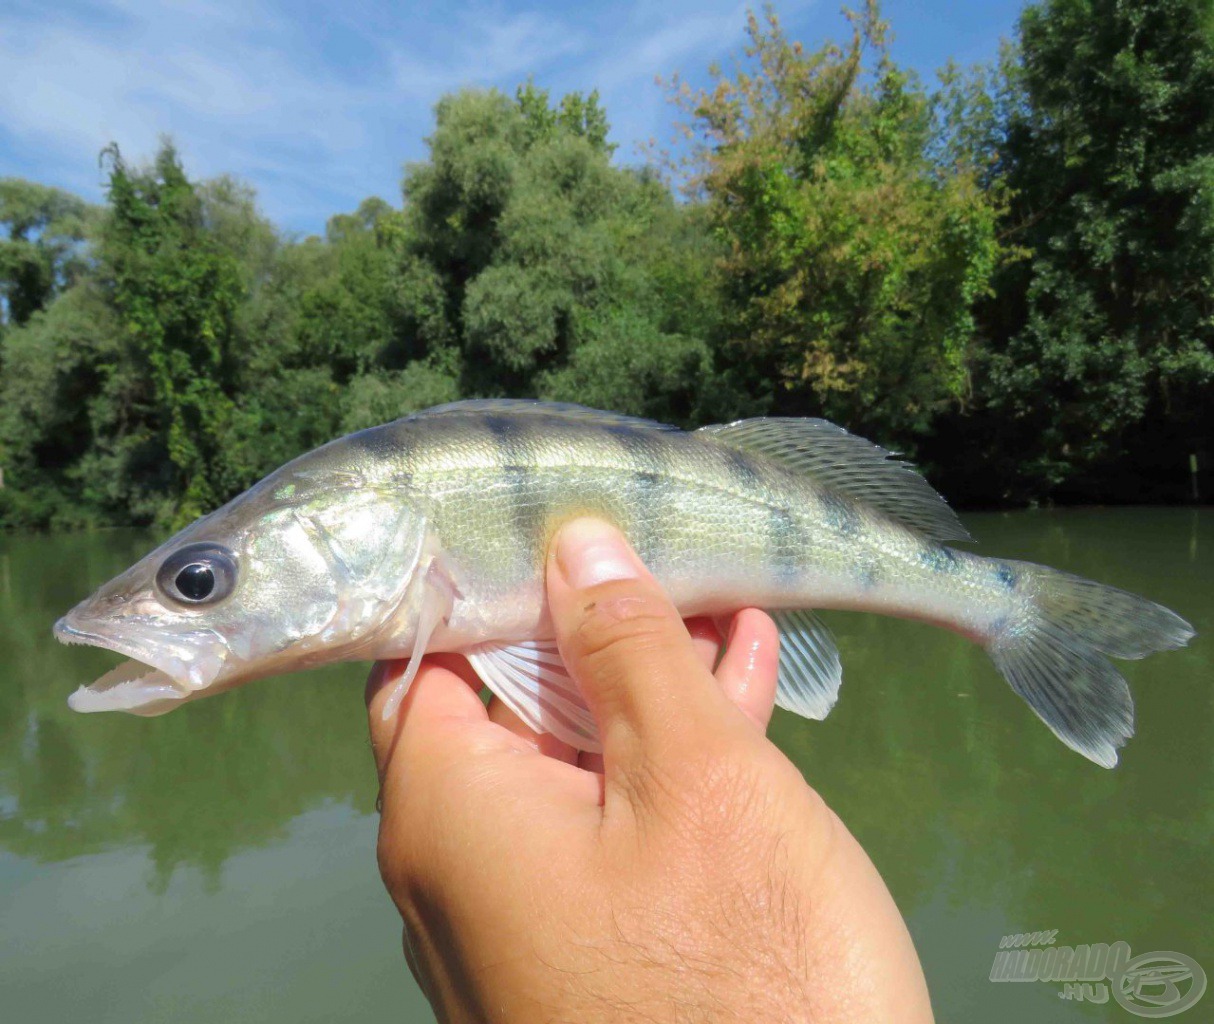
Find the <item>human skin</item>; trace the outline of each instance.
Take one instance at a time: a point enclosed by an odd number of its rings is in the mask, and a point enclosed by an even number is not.
[[[604,754],[586,755],[529,730],[495,698],[486,708],[460,658],[429,657],[399,711],[385,722],[380,711],[405,663],[378,665],[368,684],[369,720],[381,786],[380,871],[404,922],[406,960],[441,1021],[696,1024],[700,1022],[917,1022],[933,1020],[924,977],[905,924],[875,867],[841,821],[764,734],[774,702],[778,639],[772,620],[753,608],[735,615],[724,654],[711,623],[685,623],[618,531],[593,519],[579,519],[559,531],[547,560],[547,589],[560,650],[599,725]]]

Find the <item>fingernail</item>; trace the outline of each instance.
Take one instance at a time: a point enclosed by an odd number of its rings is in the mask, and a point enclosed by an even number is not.
[[[573,521],[562,528],[557,536],[555,554],[558,567],[567,582],[575,589],[585,589],[609,581],[638,578],[640,573],[637,561],[618,531],[599,520],[584,518]]]

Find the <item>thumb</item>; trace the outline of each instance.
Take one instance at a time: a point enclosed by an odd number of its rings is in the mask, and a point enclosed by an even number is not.
[[[553,540],[547,570],[549,605],[561,654],[597,721],[602,742],[606,775],[635,766],[642,758],[650,768],[658,758],[682,757],[702,745],[709,731],[724,718],[729,703],[697,654],[689,634],[676,608],[619,532],[604,522],[584,517],[564,525]]]

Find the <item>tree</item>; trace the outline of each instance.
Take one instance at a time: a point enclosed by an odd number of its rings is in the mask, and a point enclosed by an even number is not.
[[[551,104],[549,91],[537,87],[531,79],[516,89],[516,102],[524,122],[529,145],[542,141],[550,141],[563,133],[585,138],[593,149],[611,156],[617,147],[607,142],[610,127],[597,90],[592,90],[587,96],[577,92],[566,94],[554,108]]]
[[[6,484],[0,491],[0,523],[11,526],[82,526],[105,518],[85,500],[79,465],[96,444],[92,407],[102,386],[103,368],[118,358],[117,328],[102,295],[93,282],[84,281],[69,289],[46,309],[36,312],[21,326],[7,331],[2,340],[4,374],[0,381],[0,449]],[[138,507],[123,511],[122,521],[140,513]]]
[[[378,227],[395,215],[386,202],[374,197],[363,202],[354,214],[333,216],[327,225],[321,276],[300,293],[296,341],[297,349],[289,361],[301,366],[330,368],[338,384],[345,384],[354,374],[366,372],[386,361],[398,358],[397,322],[401,319],[395,279],[395,253],[379,234]]]
[[[830,44],[811,54],[787,38],[775,14],[748,17],[749,44],[732,77],[714,67],[714,87],[698,91],[675,84],[693,146],[690,183],[693,194],[705,196],[715,230],[726,246],[719,277],[731,309],[729,350],[735,365],[748,368],[749,389],[769,394],[773,410],[791,414],[821,413],[851,427],[906,445],[928,427],[936,413],[963,395],[974,328],[972,305],[987,289],[1001,250],[995,236],[998,198],[980,187],[984,168],[958,158],[965,146],[941,146],[949,110],[887,56],[885,24],[871,0],[860,14],[848,14],[853,34],[846,48]]]
[[[1092,491],[1091,473],[1105,472],[1104,494],[1115,476],[1133,482],[1125,496],[1142,495],[1140,474],[1158,474],[1164,453],[1172,460],[1173,497],[1181,497],[1186,454],[1207,445],[1212,426],[1207,392],[1214,375],[1214,43],[1214,4],[1205,0],[1048,0],[1028,7],[1020,20],[1020,59],[1008,71],[1018,96],[1006,126],[1005,166],[1015,198],[1004,228],[1033,256],[1007,268],[986,318],[992,347],[984,398],[1012,433],[999,461],[1020,492],[1054,492],[1067,481]],[[1137,459],[1137,473],[1126,473],[1129,458]]]
[[[624,411],[684,421],[695,418],[711,375],[710,333],[716,304],[709,279],[712,246],[696,213],[678,208],[666,187],[652,175],[611,166],[606,121],[595,97],[567,96],[554,108],[545,92],[528,83],[513,100],[497,92],[465,92],[445,98],[438,105],[429,161],[407,169],[400,281],[427,316],[412,327],[411,355],[455,376],[460,394],[547,397],[609,405]]]
[[[234,326],[237,307],[243,296],[240,268],[234,254],[223,247],[205,218],[202,197],[187,177],[172,145],[165,143],[148,169],[131,170],[114,146],[105,152],[110,165],[109,213],[101,232],[98,250],[100,284],[118,323],[123,346],[115,363],[107,367],[95,410],[102,446],[95,456],[114,480],[156,480],[159,494],[144,497],[159,506],[143,510],[178,523],[188,521],[218,504],[222,494],[216,483],[222,458],[221,438],[232,412],[236,361]],[[132,498],[109,485],[96,497],[104,503]]]
[[[88,267],[84,241],[96,217],[97,210],[77,197],[55,188],[16,178],[0,179],[0,226],[8,237],[0,239],[0,327],[25,324],[35,312],[46,307],[54,297],[75,282]]]

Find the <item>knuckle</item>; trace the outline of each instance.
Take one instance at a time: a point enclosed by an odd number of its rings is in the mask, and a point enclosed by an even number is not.
[[[425,826],[434,819],[433,790],[419,786],[404,786],[402,778],[389,776],[381,790],[383,807],[376,847],[377,864],[386,887],[398,904],[427,872],[432,861],[436,830]]]
[[[413,857],[408,844],[400,842],[398,833],[385,827],[381,826],[376,848],[377,863],[379,871],[388,892],[399,907],[404,903],[415,877],[413,866]]]
[[[584,661],[606,664],[629,660],[635,655],[653,654],[668,647],[677,635],[673,627],[681,622],[663,596],[653,593],[631,591],[624,594],[607,594],[587,602],[571,636],[575,655]]]

